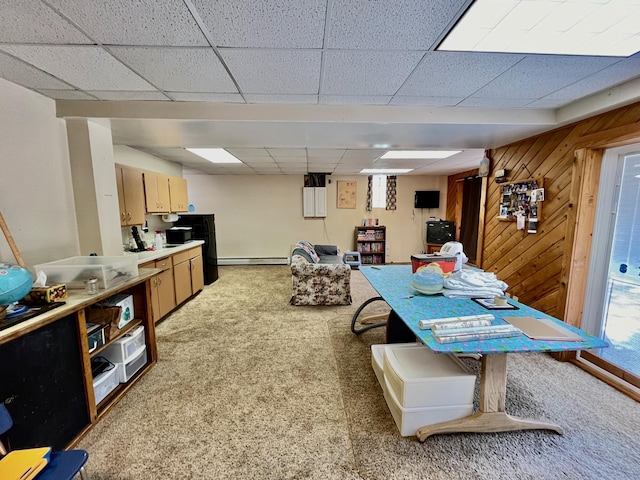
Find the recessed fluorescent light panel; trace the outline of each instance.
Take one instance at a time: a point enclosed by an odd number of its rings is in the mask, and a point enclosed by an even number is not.
[[[413,170],[414,169],[364,169],[359,172],[365,174],[402,174],[407,173]]]
[[[240,160],[222,148],[187,148],[185,149],[213,163],[223,163],[227,164],[234,163],[242,163]]]
[[[380,157],[380,159],[440,159],[447,158],[460,152],[460,150],[450,151],[440,151],[418,150],[397,150],[395,151],[389,151]]]
[[[629,57],[640,50],[640,2],[621,0],[476,0],[437,49],[447,51],[469,51],[606,56]]]

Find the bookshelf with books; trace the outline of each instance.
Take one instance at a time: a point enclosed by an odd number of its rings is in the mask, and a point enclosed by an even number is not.
[[[386,232],[386,226],[357,226],[355,229],[355,241],[356,251],[360,253],[361,261],[362,265],[385,264]]]

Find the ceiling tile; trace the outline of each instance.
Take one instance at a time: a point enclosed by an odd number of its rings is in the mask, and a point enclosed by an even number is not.
[[[308,148],[307,151],[309,158],[314,157],[336,157],[340,158],[344,155],[345,149],[334,149],[326,148],[328,149],[314,148]]]
[[[394,105],[421,106],[454,106],[464,99],[464,97],[451,97],[445,96],[441,97],[423,96],[411,96],[395,95],[391,100],[389,104]]]
[[[385,149],[347,149],[343,156],[343,160],[356,159],[373,159],[377,158],[383,154],[388,150]]]
[[[266,95],[245,93],[244,95],[247,103],[266,104],[318,104],[318,95],[312,94],[289,95],[285,94],[278,95],[272,94]]]
[[[23,45],[1,45],[0,49],[5,51],[83,90],[153,90],[152,86],[118,61],[100,47],[84,46],[45,46]]]
[[[2,28],[0,28],[0,42],[15,43],[40,43],[63,44],[92,44],[93,42],[67,21],[39,0],[1,0],[0,5],[0,17],[2,21]]]
[[[559,108],[564,106],[572,102],[572,100],[560,99],[556,99],[549,97],[544,97],[534,101],[526,105],[526,107],[531,108]]]
[[[164,100],[165,101],[170,99],[165,95],[158,91],[90,91],[86,92],[95,96],[101,100],[114,100],[112,101],[125,100],[160,101]]]
[[[387,105],[392,97],[390,96],[377,96],[355,95],[320,95],[320,103],[330,105]]]
[[[95,100],[95,97],[91,96],[86,93],[76,90],[61,90],[41,89],[36,90],[42,94],[46,96],[54,99],[69,100]]]
[[[306,158],[307,152],[305,148],[268,148],[268,153],[274,157],[302,157]]]
[[[97,42],[106,45],[152,45],[175,46],[208,46],[209,44],[183,1],[175,0],[162,1],[152,0],[47,0],[49,4],[78,25]]]
[[[596,92],[627,81],[640,75],[640,52],[628,58],[623,59],[585,78],[552,93],[544,98],[574,100],[592,94]]]
[[[167,91],[166,93],[177,101],[194,101],[228,103],[244,103],[242,96],[238,93],[209,93],[187,92],[175,92]]]
[[[297,163],[306,165],[308,160],[307,160],[306,156],[298,157],[300,156],[278,156],[273,159],[279,164],[286,163]]]
[[[220,49],[221,54],[241,89],[245,93],[276,94],[317,94],[319,89],[321,58],[321,52],[312,50],[254,50]]]
[[[211,48],[175,48],[109,47],[112,53],[157,87],[167,91],[231,93],[236,93],[237,89]]]
[[[275,164],[275,160],[270,157],[237,157],[235,158],[240,158],[240,160],[244,163],[248,165],[269,164]]]
[[[458,104],[459,107],[476,107],[499,108],[511,108],[522,107],[537,99],[534,98],[525,98],[521,97],[517,98],[506,98],[502,97],[498,98],[487,98],[471,96]]]
[[[270,153],[264,148],[226,148],[227,151],[232,154],[238,158],[253,157],[270,157]]]
[[[279,0],[245,1],[229,0],[191,0],[217,46],[252,48],[322,48],[325,20],[326,0],[299,0],[295,1]]]
[[[31,65],[0,52],[0,77],[20,85],[31,88],[55,89],[59,90],[68,89],[72,91],[73,87],[46,73],[39,70]]]
[[[461,8],[468,0],[443,0],[415,1],[405,0],[400,2],[361,0],[334,0],[331,4],[329,32],[327,42],[328,48],[361,49],[402,49],[425,50],[430,49],[443,31],[459,14]]]
[[[557,56],[549,55],[533,55],[526,57],[520,62],[477,91],[473,96],[500,98],[506,97],[517,98],[525,93],[528,98],[537,98],[542,97],[592,74],[620,60],[612,57]]]
[[[428,52],[411,76],[398,92],[398,95],[438,97],[467,97],[525,58],[525,55],[452,52]]]
[[[392,95],[396,93],[411,72],[416,66],[423,55],[423,52],[384,52],[368,51],[364,52],[348,51],[326,51],[325,56],[324,73],[321,94],[350,95]]]

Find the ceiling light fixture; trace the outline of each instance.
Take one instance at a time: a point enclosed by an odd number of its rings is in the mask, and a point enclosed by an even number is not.
[[[213,163],[224,163],[228,164],[233,163],[242,163],[240,160],[222,148],[187,148],[185,149]]]
[[[534,1],[518,0],[476,0],[457,23],[437,49],[447,51],[469,51],[608,56],[628,57],[640,50],[640,33],[637,26],[640,21],[640,3],[626,0],[610,0],[606,2],[599,0],[538,0]]]
[[[360,173],[367,174],[401,174],[410,172],[414,169],[395,169],[391,168],[389,169],[364,169],[360,171]]]
[[[419,150],[397,150],[393,151],[389,151],[380,157],[380,159],[440,159],[447,158],[460,152],[460,150],[450,151]]]

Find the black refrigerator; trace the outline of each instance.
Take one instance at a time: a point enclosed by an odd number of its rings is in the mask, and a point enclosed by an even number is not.
[[[178,221],[173,225],[178,226],[188,226],[192,227],[192,239],[204,241],[203,248],[204,282],[207,286],[218,279],[218,266],[216,245],[215,224],[215,218],[214,214],[180,214]]]

